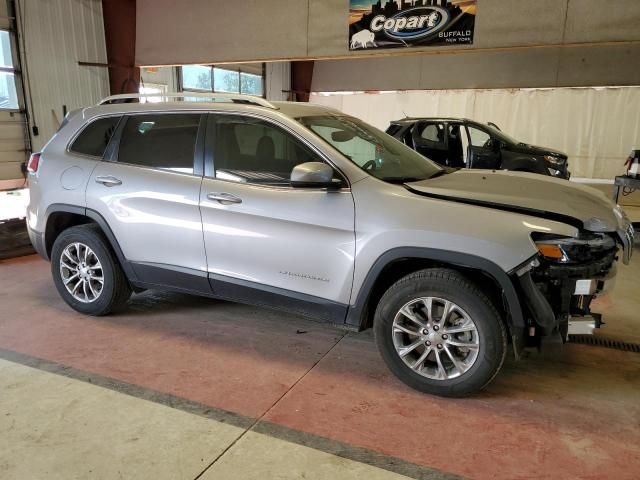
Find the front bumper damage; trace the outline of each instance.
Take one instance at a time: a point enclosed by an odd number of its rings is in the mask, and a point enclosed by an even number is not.
[[[528,322],[528,331],[524,334],[526,346],[539,346],[544,342],[553,341],[566,341],[569,334],[590,334],[603,323],[600,315],[591,311],[591,302],[598,296],[611,289],[614,285],[617,269],[617,262],[620,257],[626,265],[630,261],[633,248],[633,229],[631,227],[618,230],[616,237],[616,246],[608,251],[600,252],[587,262],[568,264],[561,264],[550,262],[537,255],[516,272],[517,280],[523,305]]]

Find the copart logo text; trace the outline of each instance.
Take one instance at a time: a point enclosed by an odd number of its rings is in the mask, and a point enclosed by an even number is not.
[[[392,39],[403,41],[408,40],[415,41],[433,35],[446,27],[450,17],[448,10],[440,7],[433,6],[431,7],[419,7],[402,11],[388,18],[383,15],[377,15],[371,21],[370,28],[372,32],[378,32],[383,31],[386,36]]]

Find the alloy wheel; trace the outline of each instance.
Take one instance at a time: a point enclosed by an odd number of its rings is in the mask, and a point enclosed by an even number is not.
[[[480,346],[477,326],[471,317],[457,304],[448,300],[436,297],[421,297],[412,300],[404,305],[396,314],[393,323],[393,341],[396,352],[405,364],[416,373],[433,380],[448,380],[458,377],[468,371],[473,365],[478,357]]]
[[[92,249],[83,243],[75,242],[65,247],[60,257],[60,273],[64,286],[74,299],[83,303],[89,303],[93,302],[99,298],[102,292],[104,285],[104,279],[102,266],[100,260]]]

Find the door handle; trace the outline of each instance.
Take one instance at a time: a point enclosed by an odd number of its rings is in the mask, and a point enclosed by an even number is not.
[[[239,198],[232,194],[222,192],[218,193],[217,192],[207,193],[207,198],[210,200],[214,200],[222,204],[238,204],[242,203],[242,199]]]
[[[110,187],[117,186],[122,184],[121,180],[115,177],[111,176],[98,176],[95,178],[95,182],[98,183],[105,185],[105,186]]]

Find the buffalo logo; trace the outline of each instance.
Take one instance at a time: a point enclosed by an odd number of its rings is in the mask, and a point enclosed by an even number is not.
[[[448,10],[435,6],[414,8],[402,11],[388,18],[383,15],[378,15],[373,18],[370,25],[371,32],[365,30],[372,35],[378,32],[382,32],[391,39],[403,42],[420,40],[435,34],[445,28],[450,18],[450,14]],[[352,44],[354,37],[363,32],[359,32],[352,37]],[[373,42],[373,38],[369,41]]]
[[[375,42],[375,34],[367,29],[365,29],[356,33],[351,37],[350,46],[351,49],[362,48],[367,48],[368,44],[372,44],[373,48],[377,46]]]

